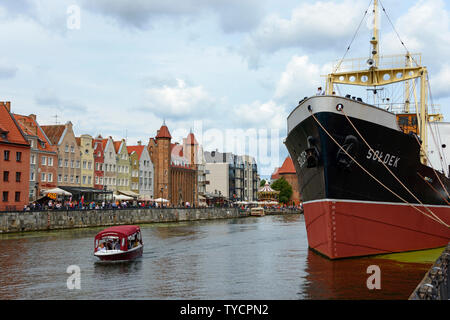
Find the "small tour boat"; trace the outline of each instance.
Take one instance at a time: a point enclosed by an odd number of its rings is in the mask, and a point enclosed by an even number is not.
[[[100,260],[107,261],[118,261],[131,260],[142,256],[143,252],[143,242],[140,227],[132,225],[126,225],[122,226],[116,226],[107,228],[97,234],[94,241],[94,255],[98,257]]]
[[[251,216],[263,216],[265,215],[264,208],[260,207],[253,207],[255,208],[251,208],[250,213]]]

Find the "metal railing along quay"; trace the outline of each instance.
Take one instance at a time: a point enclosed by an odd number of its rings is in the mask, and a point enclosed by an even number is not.
[[[409,298],[409,300],[450,300],[450,242],[441,255],[427,273],[421,282],[416,288]]]

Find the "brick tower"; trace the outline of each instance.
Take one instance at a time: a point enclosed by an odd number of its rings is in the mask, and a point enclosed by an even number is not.
[[[152,156],[152,160],[154,164],[155,168],[155,181],[154,198],[162,198],[170,200],[171,198],[170,189],[171,191],[171,175],[170,171],[171,153],[171,136],[167,126],[166,126],[165,121],[157,133],[155,140],[155,149]]]

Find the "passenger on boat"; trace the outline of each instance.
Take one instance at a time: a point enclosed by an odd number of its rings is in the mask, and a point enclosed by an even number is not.
[[[98,252],[106,252],[106,249],[103,243],[102,243],[99,245]]]
[[[114,248],[116,250],[120,250],[120,245],[119,241],[116,241]]]

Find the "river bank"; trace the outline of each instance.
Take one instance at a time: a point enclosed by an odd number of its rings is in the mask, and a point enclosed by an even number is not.
[[[0,214],[0,233],[8,233],[38,231],[79,228],[133,224],[171,222],[205,220],[238,218],[243,217],[248,217],[251,213],[235,208],[147,208],[143,209],[133,208],[128,209],[86,210],[58,210],[36,211],[10,212],[4,212]],[[285,212],[280,210],[278,214],[285,214]],[[276,212],[271,212],[271,214],[276,214]]]

